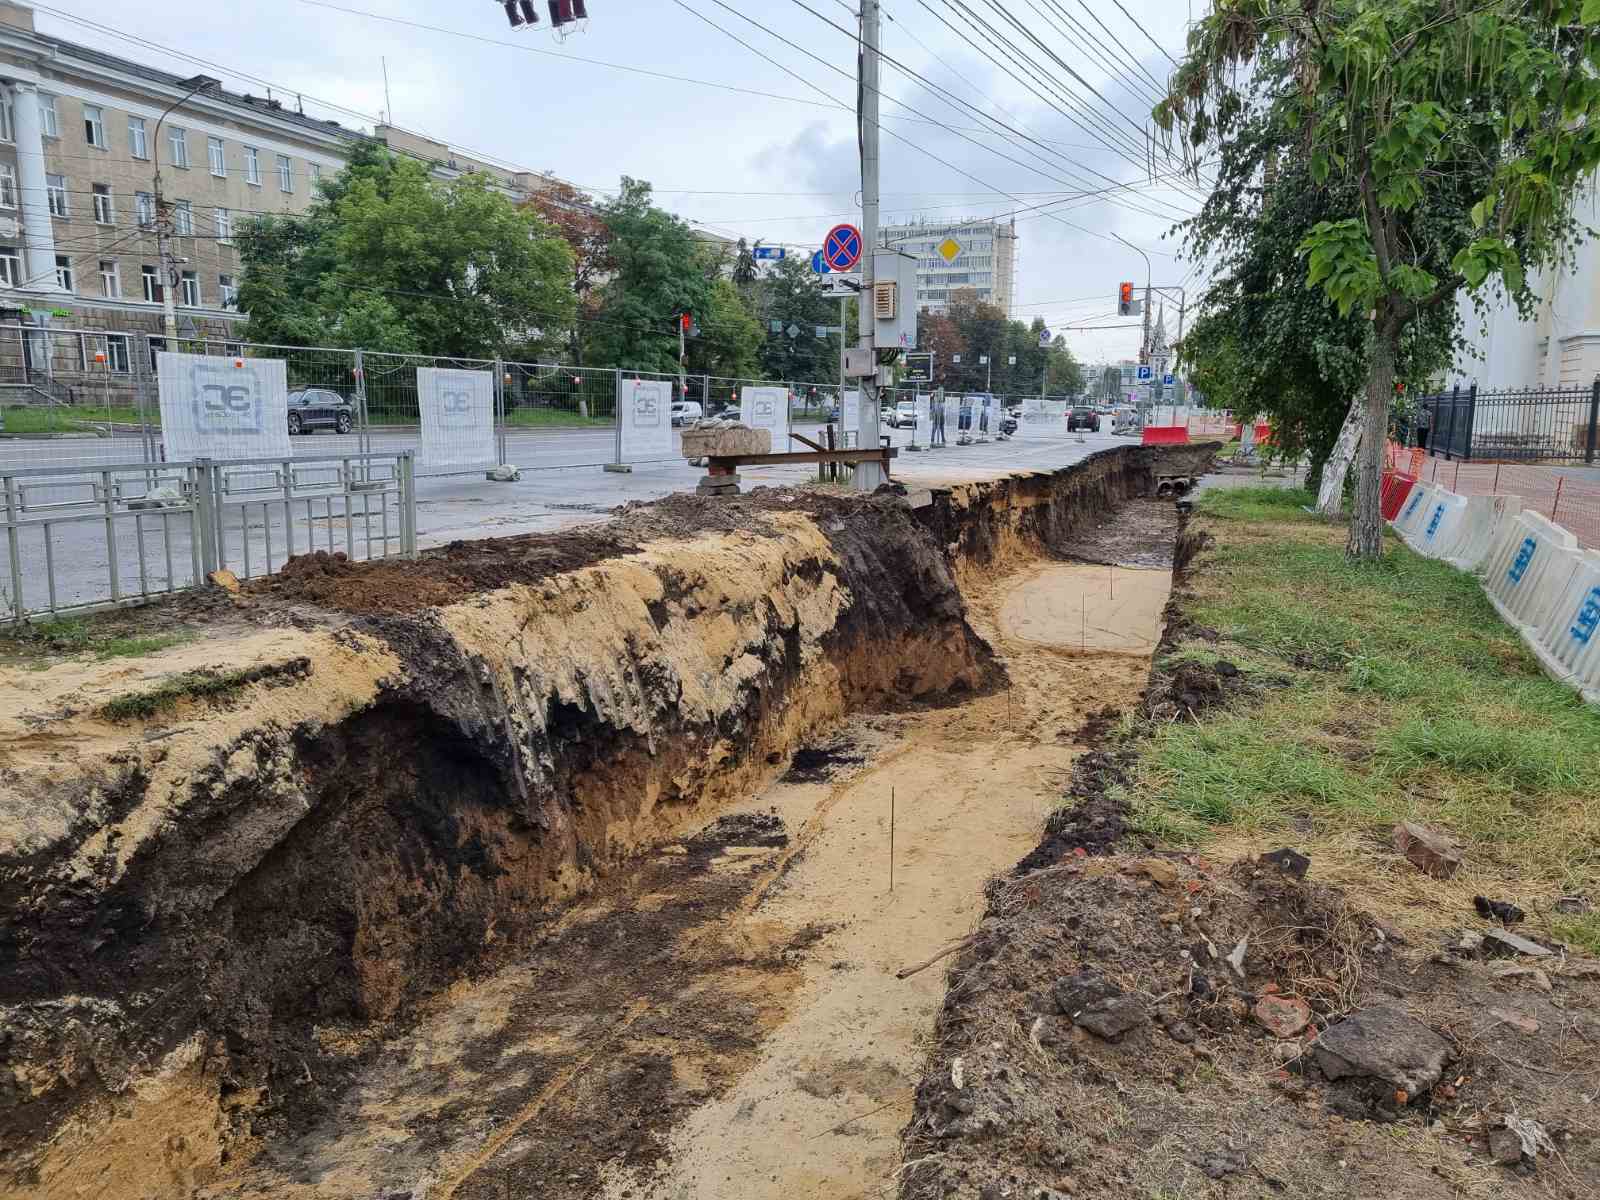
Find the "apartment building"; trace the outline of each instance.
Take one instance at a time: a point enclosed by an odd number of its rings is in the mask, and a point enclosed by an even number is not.
[[[1014,219],[1004,221],[970,219],[952,224],[920,223],[885,226],[879,231],[886,244],[918,257],[918,307],[936,313],[944,310],[953,292],[972,288],[980,300],[1000,308],[1009,318],[1014,300],[1017,238]]]

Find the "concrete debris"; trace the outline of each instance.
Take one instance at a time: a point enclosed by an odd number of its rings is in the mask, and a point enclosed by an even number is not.
[[[1149,1015],[1143,1001],[1137,996],[1123,994],[1095,1002],[1079,1012],[1074,1021],[1078,1026],[1105,1039],[1117,1037],[1147,1022]]]
[[[183,491],[175,485],[162,485],[150,489],[141,497],[130,498],[125,505],[131,510],[142,510],[156,509],[184,503]]]
[[[951,1066],[951,1082],[954,1089],[961,1090],[964,1086],[964,1060],[959,1056],[953,1059]]]
[[[737,424],[718,423],[698,426],[682,431],[682,452],[685,458],[694,459],[708,457],[768,454],[772,452],[771,431],[764,429],[756,429]]]
[[[1414,822],[1402,822],[1393,827],[1392,838],[1394,847],[1419,869],[1439,880],[1451,878],[1461,865],[1461,856],[1454,844],[1442,834]]]
[[[1449,1044],[1431,1029],[1394,1005],[1376,1005],[1357,1011],[1322,1033],[1313,1047],[1318,1065],[1329,1080],[1361,1075],[1383,1080],[1412,1095],[1423,1095],[1437,1083],[1452,1052]]]
[[[1469,955],[1476,955],[1481,952],[1484,942],[1484,936],[1481,932],[1474,930],[1465,930],[1452,948],[1457,953]]]
[[[1075,1018],[1078,1013],[1092,1004],[1121,994],[1121,988],[1096,971],[1085,969],[1070,977],[1057,982],[1053,990],[1055,999],[1060,1012],[1069,1018]]]
[[[1169,862],[1162,859],[1152,858],[1139,861],[1134,868],[1136,872],[1147,876],[1161,886],[1168,887],[1175,885],[1178,878],[1177,869]]]
[[[1286,997],[1268,994],[1258,1001],[1253,1011],[1254,1018],[1258,1023],[1281,1039],[1293,1037],[1307,1026],[1312,1018],[1312,1012],[1306,1002],[1296,997]]]
[[[1249,939],[1247,935],[1240,940],[1234,948],[1226,957],[1226,961],[1241,979],[1245,978],[1245,973],[1243,967],[1244,960],[1249,947]]]
[[[241,590],[242,585],[235,573],[230,570],[223,568],[208,573],[207,580],[211,585],[222,589],[230,594],[237,595]]]
[[[500,464],[486,471],[485,475],[486,481],[497,482],[515,482],[520,481],[522,474],[520,468],[513,464]]]
[[[1486,953],[1523,955],[1531,957],[1549,957],[1553,952],[1536,942],[1508,931],[1492,930],[1484,933],[1484,948]]]
[[[1495,1163],[1502,1165],[1515,1165],[1523,1159],[1523,1149],[1521,1139],[1513,1130],[1503,1128],[1489,1133],[1489,1152]]]

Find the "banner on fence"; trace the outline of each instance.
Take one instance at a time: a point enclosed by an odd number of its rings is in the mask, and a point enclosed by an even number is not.
[[[1038,397],[1027,397],[1022,400],[1020,417],[1018,427],[1018,436],[1025,438],[1035,438],[1044,436],[1049,430],[1049,416],[1046,400]]]
[[[431,473],[479,470],[497,465],[495,430],[494,377],[492,372],[420,367],[416,370],[421,426],[420,470]]]
[[[748,386],[741,389],[741,422],[749,427],[771,431],[772,452],[785,453],[789,448],[789,394],[787,388]]]
[[[672,458],[674,446],[671,426],[672,382],[623,378],[619,380],[617,402],[618,424],[618,454],[620,462],[633,463]]]
[[[235,358],[163,351],[156,356],[163,446],[167,462],[180,462],[197,458],[230,459],[292,457],[288,428],[288,396],[286,362],[280,359]]]

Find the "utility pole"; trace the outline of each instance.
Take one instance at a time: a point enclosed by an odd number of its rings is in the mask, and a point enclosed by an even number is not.
[[[181,105],[200,92],[211,92],[220,87],[220,80],[201,74],[186,79],[179,85],[187,89],[181,97],[168,106],[157,121],[150,150],[155,165],[153,187],[163,309],[163,328],[168,350],[175,350],[177,337],[174,294],[178,281],[177,263],[170,246],[173,232],[172,212],[164,197],[161,169],[161,129],[168,116]]]
[[[861,0],[861,52],[859,56],[860,134],[862,189],[862,293],[857,309],[861,348],[865,350],[872,372],[861,380],[862,407],[861,426],[862,448],[876,448],[879,444],[879,406],[876,370],[875,321],[875,255],[879,238],[879,97],[880,71],[879,48],[881,12],[879,0]],[[853,474],[856,491],[872,492],[885,480],[879,463],[860,463]]]

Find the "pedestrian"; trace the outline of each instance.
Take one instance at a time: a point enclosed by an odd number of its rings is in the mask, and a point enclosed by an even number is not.
[[[1431,424],[1431,416],[1429,403],[1425,401],[1418,403],[1415,420],[1416,446],[1421,449],[1427,449]]]
[[[936,395],[930,405],[930,446],[942,446],[946,444],[945,425],[945,407],[943,395]]]

